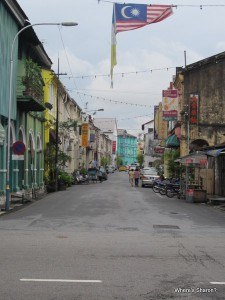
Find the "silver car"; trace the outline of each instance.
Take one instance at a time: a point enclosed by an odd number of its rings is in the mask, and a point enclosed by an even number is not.
[[[141,173],[141,185],[142,187],[147,186],[147,185],[152,187],[155,180],[159,178],[159,176],[156,170],[157,169],[150,168],[152,169],[144,169]]]

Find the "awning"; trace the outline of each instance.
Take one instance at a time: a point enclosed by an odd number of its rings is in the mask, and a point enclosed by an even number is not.
[[[174,133],[173,135],[169,136],[166,141],[166,147],[169,148],[176,148],[180,146],[180,142],[178,138]]]
[[[180,164],[191,165],[205,165],[207,162],[207,157],[205,153],[203,152],[193,152],[195,153],[191,153],[188,155],[179,158],[175,161],[182,163]]]
[[[220,148],[222,149],[216,149],[210,150],[205,153],[209,156],[211,156],[216,157],[223,154],[224,156],[225,154],[225,148]]]

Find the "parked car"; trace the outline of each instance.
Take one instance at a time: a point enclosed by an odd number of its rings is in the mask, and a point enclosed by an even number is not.
[[[125,166],[120,166],[119,168],[119,172],[123,171],[127,171],[127,167]]]
[[[114,167],[113,169],[110,165],[108,168],[108,173],[114,173]]]
[[[143,169],[140,178],[141,176],[141,185],[142,187],[147,186],[147,185],[152,187],[155,180],[159,178],[159,176],[156,170],[157,169],[152,168],[150,169],[145,169],[145,170]]]
[[[149,171],[154,173],[157,172],[156,168],[152,167],[145,167],[140,170],[140,174],[142,175],[144,171]]]

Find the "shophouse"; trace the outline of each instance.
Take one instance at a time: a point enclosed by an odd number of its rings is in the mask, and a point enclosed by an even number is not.
[[[16,1],[5,1],[0,3],[0,30],[1,48],[0,55],[2,87],[0,93],[0,113],[1,129],[4,134],[0,148],[0,170],[0,190],[3,195],[6,182],[7,163],[6,160],[7,154],[9,151],[10,165],[9,171],[10,179],[10,188],[11,192],[18,192],[22,189],[29,189],[43,186],[44,164],[43,148],[44,132],[44,110],[45,110],[43,89],[44,83],[41,74],[41,68],[50,69],[52,63],[35,33],[32,27],[27,28],[17,36],[18,31],[30,24],[27,22],[28,18]],[[7,148],[6,138],[8,127],[10,123],[10,149]],[[15,148],[15,143],[22,145],[25,152],[21,155]],[[12,74],[12,87],[9,86],[10,78]],[[11,51],[13,55],[12,60],[10,58]],[[10,97],[10,88],[12,93],[12,97]],[[10,59],[12,68],[10,70]],[[11,119],[8,120],[9,114]],[[15,43],[12,42],[15,38]]]
[[[128,133],[127,132],[126,130],[122,129],[118,129],[118,133],[117,142],[118,146],[117,151],[118,156],[121,158],[124,165],[129,165],[133,163],[137,162],[137,137],[134,136]]]
[[[225,88],[224,84],[225,70],[225,52],[223,52],[189,65],[182,69],[178,69],[176,79],[174,85],[183,92],[180,98],[181,116],[181,154],[183,155],[202,150],[207,152],[208,158],[207,176],[209,181],[211,175],[209,174],[213,173],[214,182],[213,187],[213,193],[218,195],[225,196],[225,157],[224,153],[225,131]],[[207,177],[203,173],[201,177]]]
[[[116,161],[117,145],[117,120],[114,118],[96,118],[94,119],[94,123],[99,129],[100,127],[101,132],[107,136],[112,142],[112,156],[110,159],[110,163],[108,164],[115,166]]]

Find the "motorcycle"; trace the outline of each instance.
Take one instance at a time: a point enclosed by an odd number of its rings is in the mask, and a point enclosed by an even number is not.
[[[87,175],[79,174],[81,173],[77,172],[73,175],[74,177],[74,183],[77,184],[89,184],[89,176]]]

